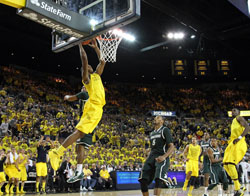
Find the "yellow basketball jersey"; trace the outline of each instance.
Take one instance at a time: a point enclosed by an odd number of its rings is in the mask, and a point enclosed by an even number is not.
[[[200,147],[199,145],[195,145],[195,146],[192,144],[190,144],[189,147],[187,158],[190,160],[198,161],[201,151],[200,153]]]
[[[20,164],[17,165],[20,167],[25,167],[25,165],[27,162],[27,156],[26,159]],[[21,154],[19,154],[20,159],[23,160],[24,156]]]
[[[243,132],[245,128],[237,121],[236,117],[235,117],[232,122],[231,127],[231,131],[230,140],[233,140],[239,137]]]
[[[87,90],[89,95],[89,100],[92,103],[99,105],[104,106],[106,102],[105,99],[105,91],[102,82],[101,77],[96,73],[92,73],[94,74],[90,74],[90,80],[88,84],[85,84],[83,83]]]

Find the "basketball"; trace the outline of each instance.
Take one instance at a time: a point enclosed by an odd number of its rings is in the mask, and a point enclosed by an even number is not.
[[[87,45],[92,41],[90,40],[86,40],[88,41],[84,41],[83,40],[82,45]]]

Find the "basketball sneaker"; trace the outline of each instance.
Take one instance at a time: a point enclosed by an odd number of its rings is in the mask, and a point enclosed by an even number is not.
[[[93,191],[92,187],[89,187],[88,189],[89,191]]]
[[[76,171],[74,176],[73,176],[67,180],[67,183],[73,183],[77,181],[82,180],[84,178],[84,174],[82,171],[79,175],[78,172],[79,171]]]
[[[16,189],[16,194],[20,194],[21,193],[18,187]]]
[[[42,188],[41,192],[42,194],[46,193],[45,188]]]
[[[5,193],[8,194],[9,194],[9,190],[10,184],[7,184],[5,187]]]
[[[22,194],[26,194],[26,191],[22,190],[19,192]]]
[[[14,194],[14,189],[13,191],[14,187],[13,184],[10,188],[9,192],[10,194]]]
[[[246,187],[245,186],[241,186],[240,190],[241,189],[244,193],[246,191]]]

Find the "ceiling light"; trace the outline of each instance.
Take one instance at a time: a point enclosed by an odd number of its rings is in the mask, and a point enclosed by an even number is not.
[[[96,26],[98,23],[98,21],[94,19],[91,19],[89,23],[90,23],[91,26]]]
[[[182,32],[172,32],[168,33],[167,37],[170,39],[180,40],[184,38],[185,34]]]
[[[170,34],[169,32],[167,36],[169,39],[173,39],[174,38],[174,34],[170,32]]]

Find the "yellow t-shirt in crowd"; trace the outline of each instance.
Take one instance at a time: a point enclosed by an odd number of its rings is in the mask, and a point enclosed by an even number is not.
[[[102,170],[104,169],[100,170],[100,174],[99,172],[100,176],[100,177],[105,178],[109,178],[110,176],[109,172],[107,171],[109,170]]]

